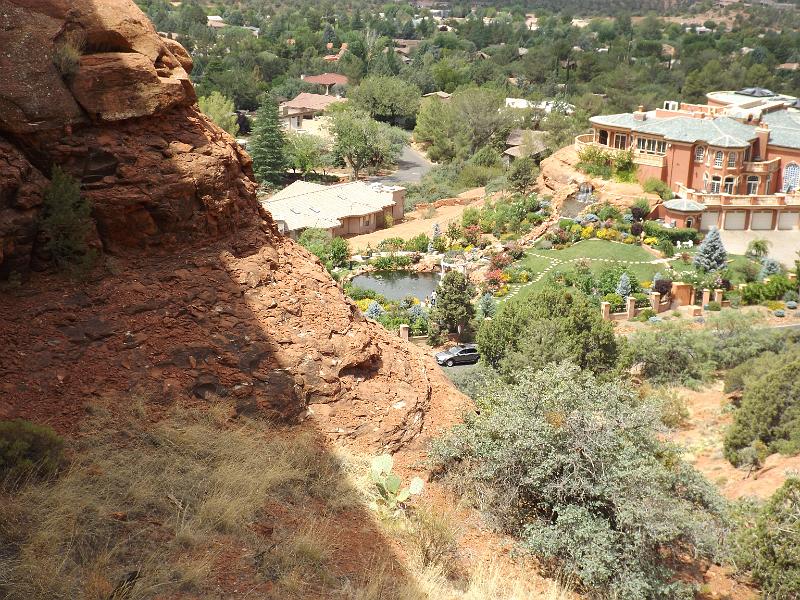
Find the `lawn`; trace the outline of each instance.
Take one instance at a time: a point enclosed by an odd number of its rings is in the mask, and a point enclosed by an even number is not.
[[[513,286],[511,297],[523,298],[544,286],[548,278],[553,274],[574,269],[576,262],[582,259],[588,260],[592,271],[598,273],[609,265],[622,264],[641,281],[651,281],[657,272],[668,273],[664,264],[659,264],[656,256],[642,247],[595,239],[589,239],[560,250],[551,250],[535,249],[528,252],[524,258],[513,265],[531,272],[532,282],[522,286]],[[734,284],[740,283],[741,275],[735,268],[751,260],[744,256],[729,254],[730,265]],[[669,260],[676,271],[695,271],[692,263],[685,264],[677,256]],[[696,247],[686,252],[693,256],[697,251]]]

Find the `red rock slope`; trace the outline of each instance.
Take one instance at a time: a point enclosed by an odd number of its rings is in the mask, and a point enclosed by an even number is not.
[[[396,449],[426,433],[455,421],[465,404],[428,356],[363,318],[311,254],[275,232],[269,215],[259,212],[249,160],[230,137],[198,112],[187,75],[192,63],[180,45],[160,39],[139,9],[128,0],[0,0],[0,45],[11,59],[0,60],[0,248],[0,274],[46,267],[35,222],[49,171],[58,164],[80,179],[83,191],[92,203],[100,243],[114,256],[92,282],[76,286],[53,274],[38,274],[20,288],[0,295],[0,417],[21,416],[51,423],[62,431],[73,431],[89,402],[112,391],[165,407],[176,401],[202,403],[219,397],[234,398],[238,410],[291,419],[314,418],[326,434],[368,447]],[[66,31],[82,30],[86,43],[78,71],[65,79],[53,66],[52,55]]]

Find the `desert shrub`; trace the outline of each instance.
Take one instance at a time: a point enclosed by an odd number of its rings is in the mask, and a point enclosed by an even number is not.
[[[404,245],[404,249],[408,251],[423,252],[427,252],[428,247],[430,242],[430,239],[427,234],[421,232],[420,234],[406,241]]]
[[[43,210],[40,219],[40,225],[47,237],[45,247],[58,267],[76,275],[84,274],[92,265],[97,257],[96,252],[88,246],[88,237],[93,227],[89,202],[80,194],[80,183],[57,166],[52,171],[51,182],[44,194]]]
[[[749,283],[757,281],[760,271],[759,264],[751,261],[746,261],[736,266],[734,270],[740,274],[745,283]]]
[[[675,385],[680,384],[692,386],[709,379],[714,368],[713,347],[707,336],[694,334],[687,324],[664,323],[649,329],[638,332],[631,337],[622,358],[623,366],[639,365],[643,376],[660,385]]]
[[[751,502],[738,505],[738,519],[733,520],[737,525],[730,540],[736,565],[741,570],[749,570],[753,579],[763,592],[765,598],[781,598],[792,599],[800,597],[800,558],[797,551],[800,546],[800,528],[796,527],[800,519],[800,479],[790,476],[763,506],[753,506]]]
[[[687,423],[690,415],[685,399],[677,390],[669,387],[659,387],[651,391],[648,398],[658,408],[661,422],[666,426],[670,428],[679,428]]]
[[[480,209],[473,207],[466,207],[462,214],[462,219],[461,224],[463,228],[467,228],[479,224],[480,216]]]
[[[367,299],[377,299],[380,301],[385,301],[385,299],[373,290],[352,285],[352,284],[345,285],[345,291],[348,296],[355,301]]]
[[[769,365],[774,364],[777,356],[774,352],[769,351],[764,353],[736,365],[725,373],[724,382],[724,392],[727,394],[744,390],[745,380],[755,375],[768,369]]]
[[[329,270],[346,264],[350,257],[349,243],[344,238],[338,237],[333,237],[327,230],[315,228],[308,228],[303,231],[298,239],[299,243],[320,259],[320,260]]]
[[[769,364],[759,363],[764,369],[744,377],[741,405],[734,415],[734,420],[726,435],[724,442],[725,457],[736,466],[742,463],[740,452],[758,440],[766,445],[770,452],[780,452],[788,455],[800,452],[800,355],[795,348],[790,348],[785,352],[780,354]]]
[[[781,330],[758,326],[760,318],[734,311],[724,311],[709,317],[707,331],[694,331],[691,337],[708,338],[714,363],[717,369],[729,369],[765,352],[780,352],[800,338],[800,333],[792,330]]]
[[[64,33],[61,39],[57,41],[54,47],[52,60],[56,68],[62,76],[67,79],[72,78],[78,71],[80,64],[80,60],[85,44],[85,35],[82,30],[72,30]]]
[[[715,301],[710,301],[706,306],[707,311],[717,312],[721,311],[721,307],[722,308],[720,303]]]
[[[646,180],[643,185],[643,191],[650,193],[656,193],[663,200],[672,200],[673,194],[668,184],[667,184],[660,179],[651,177]]]
[[[0,484],[4,481],[12,487],[30,477],[45,478],[55,474],[63,463],[63,440],[47,425],[39,425],[23,419],[0,421]]]
[[[639,312],[639,314],[634,318],[638,321],[645,322],[651,318],[657,316],[656,312],[650,308],[645,308]]]
[[[501,529],[517,537],[521,544],[549,564],[580,580],[592,596],[601,597],[669,599],[692,597],[686,585],[675,581],[671,567],[673,559],[685,552],[707,557],[714,551],[718,519],[724,505],[710,484],[682,459],[674,448],[659,439],[655,424],[659,420],[653,404],[641,403],[633,389],[618,382],[603,383],[572,365],[562,364],[521,371],[515,385],[485,384],[477,404],[485,408],[436,443],[432,456],[450,483],[492,517]]]
[[[378,271],[386,270],[401,270],[412,264],[412,257],[405,255],[391,255],[389,256],[383,256],[375,258],[372,263]]]
[[[584,294],[571,292],[555,286],[536,291],[524,302],[511,302],[504,304],[491,321],[484,321],[478,333],[477,338],[483,361],[511,379],[524,366],[541,367],[550,362],[569,360],[597,374],[613,372],[620,348],[611,323],[603,320],[597,307]]]

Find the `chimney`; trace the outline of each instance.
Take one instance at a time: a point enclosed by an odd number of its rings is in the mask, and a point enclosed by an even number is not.
[[[639,105],[637,110],[633,114],[633,118],[638,121],[645,121],[646,119],[646,114],[644,110],[644,106],[643,105]]]
[[[770,133],[769,126],[765,123],[760,123],[756,129],[757,141],[757,146],[756,155],[762,158],[762,160],[766,160]]]

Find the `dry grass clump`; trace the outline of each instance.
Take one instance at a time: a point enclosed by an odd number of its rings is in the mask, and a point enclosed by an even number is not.
[[[57,69],[62,76],[68,79],[74,76],[77,72],[79,68],[81,55],[82,55],[86,40],[85,33],[81,30],[72,30],[64,33],[60,40],[57,41],[54,47],[52,60]]]
[[[88,422],[89,434],[74,441],[68,449],[73,458],[67,471],[53,482],[32,483],[15,493],[0,494],[0,593],[11,600],[106,599],[124,585],[131,600],[178,592],[197,592],[208,582],[216,557],[209,549],[225,536],[235,536],[255,553],[267,543],[251,530],[269,502],[284,505],[302,500],[316,500],[325,513],[360,500],[349,489],[337,460],[309,435],[281,431],[253,420],[227,423],[227,406],[205,412],[180,410],[152,425],[141,402],[131,402],[128,414],[112,416],[100,406]],[[322,573],[328,556],[324,544],[310,529],[271,543],[283,577],[291,573],[302,582],[310,567],[312,577]]]

